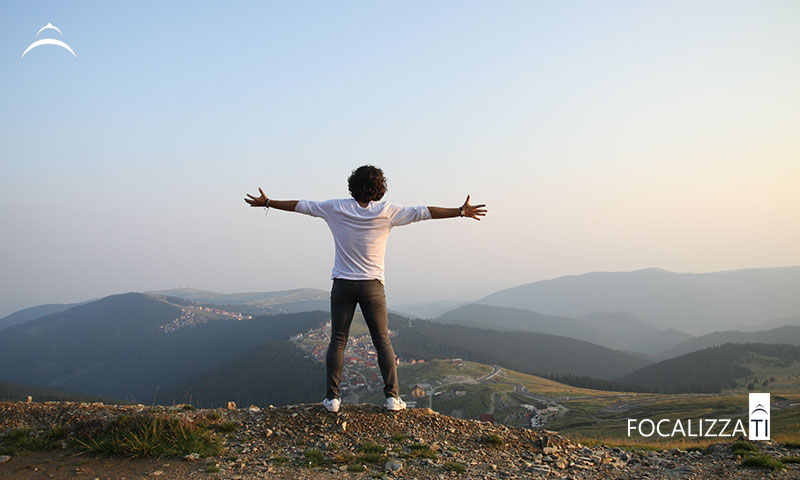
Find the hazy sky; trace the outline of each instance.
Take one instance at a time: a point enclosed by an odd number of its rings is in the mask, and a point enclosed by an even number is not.
[[[387,252],[387,293],[390,304],[441,299],[475,299],[504,287],[567,274],[652,267],[694,272],[800,264],[800,1],[542,2],[544,1],[404,2],[1,2],[0,7],[0,233],[0,316],[33,304],[78,301],[120,292],[188,286],[224,292],[329,287],[334,245],[324,221],[297,214],[249,208],[242,199],[260,186],[274,199],[347,197],[346,178],[354,167],[368,162],[383,167],[389,179],[388,200],[407,205],[459,206],[467,193],[490,208],[484,221],[462,219],[431,221],[394,229]],[[48,21],[59,27],[78,59],[57,46],[45,45],[19,57]],[[37,38],[60,37],[52,29]]]

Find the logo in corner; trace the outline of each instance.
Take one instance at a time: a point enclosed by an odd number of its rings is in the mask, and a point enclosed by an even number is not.
[[[770,393],[749,393],[749,431],[748,440],[770,440]]]
[[[59,39],[51,38],[44,38],[31,43],[22,54],[21,58],[24,58],[26,54],[35,48],[44,45],[55,45],[63,48],[69,51],[77,60],[77,56],[73,49],[67,44]],[[38,30],[37,37],[45,30],[51,29],[57,31],[63,39],[63,35],[60,29],[50,23],[49,23]]]

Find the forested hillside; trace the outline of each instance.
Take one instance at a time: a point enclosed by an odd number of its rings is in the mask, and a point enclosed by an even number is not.
[[[158,403],[189,403],[201,408],[213,408],[225,406],[228,401],[234,401],[239,405],[281,405],[299,403],[320,402],[325,394],[324,365],[310,357],[290,341],[270,341],[226,360],[196,375],[158,392],[154,395]]]
[[[542,375],[555,373],[590,376],[609,379],[635,370],[650,363],[636,356],[583,341],[565,337],[527,332],[506,332],[455,325],[448,325],[414,319],[410,327],[402,328],[393,340],[396,353],[405,358],[418,358],[427,359],[457,357],[481,363],[496,364],[522,372]]]
[[[707,393],[719,393],[724,389],[736,387],[738,381],[752,374],[750,364],[757,360],[771,362],[781,366],[788,366],[795,362],[800,362],[800,347],[791,345],[761,344],[726,344],[694,352],[654,364],[618,378],[620,383],[638,385],[653,391],[665,393],[682,393],[686,392]]]

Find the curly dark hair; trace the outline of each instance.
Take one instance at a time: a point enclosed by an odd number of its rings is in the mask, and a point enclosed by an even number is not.
[[[381,169],[370,165],[365,165],[353,170],[348,180],[348,186],[351,196],[355,199],[360,202],[378,201],[383,197],[387,190],[387,180]]]

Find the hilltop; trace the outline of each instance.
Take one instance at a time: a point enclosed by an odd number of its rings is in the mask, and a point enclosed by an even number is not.
[[[0,478],[38,479],[64,475],[119,476],[122,468],[129,478],[156,477],[175,479],[229,479],[288,478],[322,479],[391,477],[398,478],[563,478],[582,479],[658,477],[697,478],[765,478],[765,470],[744,468],[729,444],[715,444],[703,451],[630,451],[602,446],[588,447],[569,440],[552,431],[535,431],[440,415],[428,409],[415,409],[392,414],[372,404],[344,405],[339,414],[331,414],[318,405],[308,404],[261,408],[197,410],[187,406],[161,407],[138,405],[106,405],[99,403],[51,402],[37,403],[0,402],[0,454],[5,454],[23,437],[60,440],[48,443],[54,450],[47,456],[17,452],[0,465]],[[79,464],[67,453],[72,438],[83,439],[85,445],[96,444],[87,438],[102,438],[111,426],[134,425],[137,418],[171,419],[182,426],[182,432],[201,429],[220,441],[219,450],[192,455],[185,451],[172,458],[130,460],[123,463],[84,455]],[[758,442],[761,452],[775,457],[797,456],[797,448],[773,442]],[[768,473],[771,478],[797,478],[800,468],[796,463],[787,463],[784,469]]]

